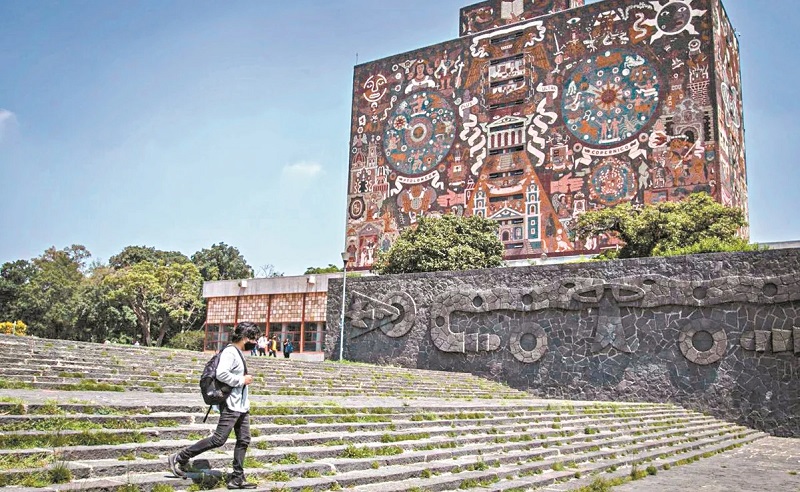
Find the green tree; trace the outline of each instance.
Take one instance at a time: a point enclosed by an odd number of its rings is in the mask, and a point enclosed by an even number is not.
[[[175,263],[189,263],[190,259],[181,252],[173,251],[166,251],[158,250],[153,247],[141,246],[126,246],[119,254],[112,256],[109,260],[109,267],[117,270],[143,262],[147,262],[155,264],[162,263],[167,265]]]
[[[191,263],[175,263],[168,265],[141,262],[117,271],[106,277],[103,282],[108,288],[108,297],[112,302],[116,302],[133,312],[143,345],[160,345],[170,330],[179,331],[189,327],[194,323],[201,310],[200,290],[202,279],[196,266]]]
[[[379,255],[372,270],[382,274],[424,272],[488,268],[500,266],[502,262],[503,245],[498,238],[498,226],[496,222],[479,216],[462,217],[453,215],[446,215],[440,218],[420,217],[416,228],[405,229],[389,250]]]
[[[304,273],[305,275],[314,274],[324,274],[340,272],[342,271],[342,268],[337,266],[333,264],[330,264],[326,267],[308,267]]]
[[[83,281],[86,262],[91,255],[85,247],[80,245],[73,245],[59,250],[52,246],[39,257],[32,260],[33,272],[28,282],[21,287],[18,300],[19,315],[28,325],[30,334],[41,337],[48,338],[75,339],[74,324],[79,293]]]
[[[115,272],[112,268],[104,266],[95,266],[82,283],[79,290],[76,311],[74,331],[78,340],[97,342],[102,342],[106,340],[129,340],[130,336],[136,329],[136,318],[131,309],[113,299],[110,295],[111,286],[104,280]]]
[[[721,251],[738,251],[758,249],[758,245],[750,245],[743,239],[737,236],[737,232],[747,225],[742,210],[720,205],[707,193],[697,193],[680,202],[666,202],[635,207],[627,203],[601,210],[588,212],[580,216],[575,231],[578,238],[584,239],[606,233],[621,240],[625,245],[618,251],[607,252],[602,255],[607,258],[617,257],[622,258],[664,256]]]
[[[248,264],[243,256],[238,249],[223,242],[201,250],[192,255],[191,260],[197,267],[204,281],[240,279],[252,278],[254,272],[252,267]]]
[[[22,287],[29,282],[35,271],[34,263],[24,260],[16,260],[18,261],[4,263],[0,269],[0,319],[18,319],[20,307],[19,302]]]

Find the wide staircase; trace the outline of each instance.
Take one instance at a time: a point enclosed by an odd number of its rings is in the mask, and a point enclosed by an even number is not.
[[[343,363],[315,363],[250,357],[247,361],[250,372],[257,375],[251,413],[252,440],[245,465],[248,479],[258,483],[258,490],[307,492],[345,489],[354,491],[543,490],[597,490],[598,484],[622,483],[745,445],[765,434],[667,404],[547,401],[471,375]],[[221,448],[196,457],[188,479],[175,478],[166,468],[166,457],[212,432],[217,418],[213,412],[203,424],[205,410],[195,382],[208,355],[182,351],[0,336],[0,423],[0,485],[16,491],[35,486],[37,490],[140,491],[201,490],[224,487],[225,472],[230,471],[234,438]]]

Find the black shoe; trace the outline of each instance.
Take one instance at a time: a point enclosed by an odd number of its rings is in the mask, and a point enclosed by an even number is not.
[[[227,482],[227,488],[232,490],[245,489],[253,489],[257,488],[257,484],[248,482],[241,478],[234,478]]]
[[[186,465],[183,464],[178,461],[178,454],[168,456],[168,462],[170,470],[175,476],[184,479],[188,478],[185,468]]]

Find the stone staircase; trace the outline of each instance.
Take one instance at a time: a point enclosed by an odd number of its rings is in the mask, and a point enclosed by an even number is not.
[[[637,478],[750,443],[765,434],[668,404],[545,401],[470,375],[340,363],[311,363],[250,358],[247,365],[260,378],[251,411],[252,440],[245,467],[249,479],[258,482],[258,490],[307,492],[345,489],[358,491],[545,490],[571,490],[590,485],[598,477]],[[205,410],[195,380],[208,355],[170,350],[0,337],[1,382],[7,389],[0,389],[0,485],[15,491],[37,486],[37,490],[138,491],[200,490],[218,488],[231,463],[234,441],[196,458],[189,480],[176,479],[166,469],[166,457],[214,431],[216,415],[201,423]],[[120,386],[124,391],[75,391],[84,381]]]
[[[90,390],[139,391],[198,394],[198,377],[211,354],[178,350],[24,338],[0,335],[0,387],[85,391]],[[528,398],[526,393],[464,373],[417,370],[413,371],[394,367],[347,363],[309,362],[280,358],[252,357],[247,355],[248,371],[257,378],[250,394],[318,396],[393,396],[495,398]],[[447,379],[448,385],[442,385],[443,378]]]

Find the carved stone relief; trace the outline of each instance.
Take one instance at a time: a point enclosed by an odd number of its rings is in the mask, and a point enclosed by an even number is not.
[[[379,328],[387,337],[398,338],[404,336],[411,330],[416,319],[417,310],[415,301],[409,294],[402,292],[391,292],[381,299],[377,299],[358,292],[352,292],[351,296],[354,299],[350,308],[345,314],[346,318],[350,319],[350,325],[367,331],[355,335],[360,336]]]

